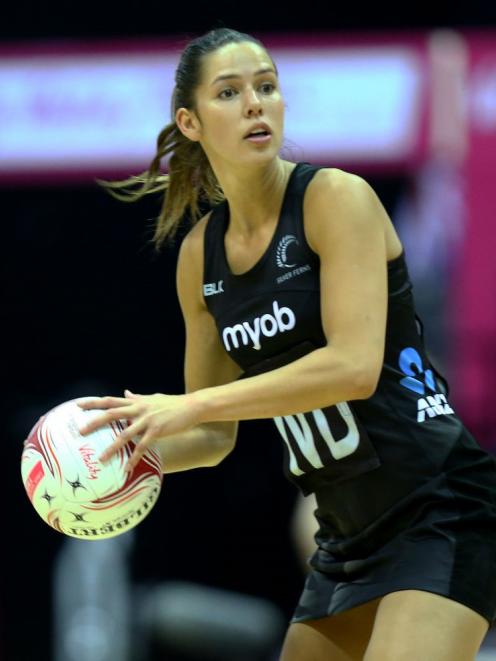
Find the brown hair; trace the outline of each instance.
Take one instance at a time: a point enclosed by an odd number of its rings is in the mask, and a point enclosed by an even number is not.
[[[147,170],[139,175],[130,177],[124,180],[111,182],[99,180],[100,184],[114,197],[122,201],[133,202],[148,194],[166,191],[159,216],[156,223],[153,240],[157,248],[161,247],[166,240],[173,237],[184,215],[188,212],[192,222],[196,222],[201,214],[199,205],[203,200],[211,206],[223,201],[224,195],[200,143],[191,141],[181,133],[175,122],[176,111],[180,108],[195,109],[194,93],[200,83],[202,57],[230,43],[253,42],[263,47],[260,41],[249,35],[226,28],[217,28],[189,42],[182,52],[175,76],[175,84],[171,101],[171,122],[158,134],[156,154]],[[167,174],[161,173],[161,160],[170,154]]]

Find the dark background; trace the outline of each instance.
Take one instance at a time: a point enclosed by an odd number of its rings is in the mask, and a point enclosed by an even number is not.
[[[151,223],[158,211],[158,201],[148,199],[129,206],[115,201],[94,184],[71,186],[16,186],[0,188],[3,236],[2,255],[4,289],[3,312],[6,420],[3,503],[7,504],[8,524],[2,532],[4,555],[2,578],[3,654],[10,661],[51,661],[51,598],[52,564],[64,539],[40,520],[23,492],[19,468],[22,441],[40,414],[59,402],[81,394],[120,394],[125,387],[137,392],[181,392],[182,384],[183,327],[174,286],[177,244],[157,256],[150,244]],[[242,423],[238,447],[219,468],[166,476],[160,501],[138,530],[132,557],[132,574],[137,582],[182,578],[267,597],[289,617],[302,585],[303,573],[288,533],[296,491],[281,475],[282,448],[266,422]],[[0,43],[124,37],[194,36],[220,24],[258,34],[291,31],[366,31],[447,27],[487,27],[496,25],[496,2],[434,2],[424,9],[380,3],[297,2],[293,8],[281,3],[192,2],[180,9],[179,3],[17,2],[1,7]],[[367,177],[390,212],[408,183],[403,177]]]
[[[379,0],[375,2],[325,2],[321,0],[289,3],[280,1],[260,3],[235,2],[215,0],[193,1],[184,4],[151,0],[142,4],[127,2],[99,2],[92,0],[80,3],[69,3],[62,0],[49,0],[43,3],[23,0],[3,5],[0,29],[0,40],[90,37],[98,36],[109,37],[190,34],[194,36],[220,24],[243,31],[264,32],[328,30],[335,31],[427,28],[434,27],[488,27],[496,21],[496,7],[492,0],[451,1],[437,0],[427,3],[420,2],[400,4]]]

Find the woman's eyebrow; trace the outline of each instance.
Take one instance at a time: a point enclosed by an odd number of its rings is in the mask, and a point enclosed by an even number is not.
[[[211,85],[213,85],[220,81],[230,79],[239,79],[243,77],[238,74],[232,73],[228,73],[219,76],[215,78]],[[267,73],[272,73],[277,75],[274,69],[270,67],[257,70],[254,74],[255,76]]]

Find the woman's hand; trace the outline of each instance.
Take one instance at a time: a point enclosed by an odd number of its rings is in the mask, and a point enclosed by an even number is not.
[[[193,394],[177,395],[154,394],[150,395],[138,395],[126,390],[124,398],[108,396],[81,400],[77,404],[84,410],[100,409],[106,412],[83,426],[79,431],[84,436],[113,421],[126,420],[130,423],[98,459],[106,461],[131,440],[141,437],[126,466],[126,470],[131,471],[136,465],[147,449],[154,441],[169,435],[184,432],[200,424],[200,408]]]

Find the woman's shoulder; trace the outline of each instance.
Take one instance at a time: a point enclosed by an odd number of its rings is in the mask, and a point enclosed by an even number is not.
[[[366,180],[357,174],[336,168],[321,168],[315,175],[308,187],[304,201],[304,218],[305,232],[310,246],[318,246],[322,236],[332,233],[336,241],[342,232],[362,231],[362,225],[364,221],[368,222],[372,219],[382,217],[383,209],[374,190]],[[313,247],[315,251],[320,252]]]
[[[330,193],[335,195],[358,194],[365,191],[372,191],[371,187],[365,179],[359,175],[339,168],[321,167],[315,174],[309,185],[308,190],[310,195],[328,194]]]
[[[374,190],[364,178],[354,173],[337,168],[320,168],[310,182],[307,189],[304,202],[305,216],[323,212],[327,215],[331,213],[345,214],[360,210],[371,209],[377,205],[378,199]]]
[[[182,241],[180,251],[182,252],[186,252],[191,256],[195,256],[203,258],[203,251],[205,232],[213,210],[209,210],[205,215],[195,222],[191,229],[186,234]]]
[[[202,290],[204,259],[204,255],[203,251],[205,231],[211,212],[209,212],[197,221],[184,237],[181,243],[177,262],[176,281],[179,297],[183,307],[192,302],[198,307],[204,307],[203,303],[203,299],[200,294]]]

